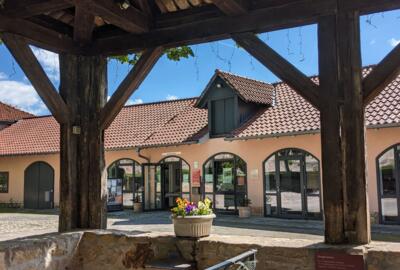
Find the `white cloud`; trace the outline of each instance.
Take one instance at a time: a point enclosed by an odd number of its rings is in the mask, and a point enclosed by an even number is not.
[[[138,98],[136,99],[131,100],[133,99],[131,99],[127,101],[125,105],[132,105],[143,104],[144,102],[142,99]]]
[[[37,58],[38,60],[41,64],[46,73],[52,81],[59,81],[59,59],[58,54],[45,50],[33,47],[32,46],[32,50],[34,54]]]
[[[45,114],[49,114],[48,110],[32,86],[23,82],[8,80],[0,80],[0,101],[12,105],[21,109],[28,112],[39,115]]]
[[[8,75],[2,72],[0,72],[0,80],[4,80],[8,78]]]
[[[389,44],[393,47],[397,46],[400,42],[400,39],[391,38],[388,42],[389,42]]]
[[[133,104],[143,104],[144,102],[142,99],[138,98],[133,100]]]
[[[179,98],[177,96],[168,94],[166,98],[166,100],[170,100],[168,101],[172,100],[176,100]]]

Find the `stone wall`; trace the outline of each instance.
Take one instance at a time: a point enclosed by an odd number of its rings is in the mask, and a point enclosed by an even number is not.
[[[69,270],[68,266],[75,256],[83,232],[77,232],[75,233],[55,234],[51,234],[32,237],[9,241],[0,242],[0,269],[15,270],[36,270],[40,269]]]
[[[0,269],[19,270],[31,269],[62,270],[82,269],[87,270],[99,270],[106,269],[121,270],[131,269],[142,270],[147,262],[167,258],[173,256],[182,258],[197,265],[197,269],[204,269],[253,248],[257,249],[257,269],[276,270],[280,269],[295,270],[315,269],[315,252],[323,250],[336,250],[355,255],[363,255],[369,270],[400,270],[400,243],[377,242],[364,246],[330,246],[310,240],[277,239],[240,236],[219,236],[215,235],[195,241],[190,239],[177,238],[167,233],[130,233],[115,231],[89,231],[63,234],[54,234],[16,240],[0,243]]]

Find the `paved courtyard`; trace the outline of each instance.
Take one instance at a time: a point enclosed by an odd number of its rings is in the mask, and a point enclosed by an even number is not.
[[[323,225],[322,221],[289,220],[258,217],[252,217],[248,219],[241,219],[235,216],[220,215],[215,219],[212,233],[223,235],[252,236],[297,239],[323,240]],[[58,216],[56,211],[49,212],[49,211],[19,212],[0,213],[0,241],[40,234],[56,232],[58,225]],[[127,231],[135,231],[136,233],[155,232],[173,232],[173,227],[169,218],[169,212],[150,212],[135,214],[130,211],[116,212],[109,214],[108,223],[108,228],[113,229]],[[400,226],[373,225],[372,229],[373,233],[373,240],[400,242]]]

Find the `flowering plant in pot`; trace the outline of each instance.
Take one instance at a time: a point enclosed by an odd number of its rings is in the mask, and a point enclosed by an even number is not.
[[[215,217],[211,208],[211,201],[207,198],[203,201],[199,201],[197,204],[181,198],[176,199],[177,206],[171,209],[172,214],[171,216],[174,226],[175,235],[179,237],[191,237],[198,238],[202,237],[209,236],[211,231],[212,222]]]

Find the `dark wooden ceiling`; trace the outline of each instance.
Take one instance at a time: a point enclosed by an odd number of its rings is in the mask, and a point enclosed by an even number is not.
[[[129,52],[137,52],[149,48],[158,46],[171,47],[211,41],[220,39],[229,38],[232,34],[242,32],[262,32],[303,25],[317,22],[319,17],[336,12],[340,4],[340,8],[360,10],[361,14],[400,8],[400,0],[353,0],[349,1],[333,0],[0,0],[3,4],[0,8],[0,32],[7,32],[22,36],[34,45],[57,52],[64,52],[86,54],[123,54]]]

